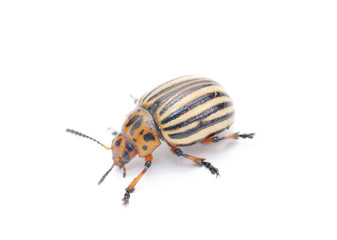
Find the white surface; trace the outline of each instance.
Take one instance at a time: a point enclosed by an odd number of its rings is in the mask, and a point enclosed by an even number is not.
[[[0,239],[267,239],[336,239],[337,213],[336,201],[337,166],[336,149],[336,47],[336,5],[333,1],[170,1],[164,4],[158,1],[69,1],[1,1],[0,6],[1,150],[0,173],[1,195],[0,215]],[[120,169],[115,169],[100,187],[96,183],[111,164],[111,153],[91,141],[66,133],[65,128],[73,128],[110,145],[113,137],[105,130],[109,127],[119,130],[126,116],[134,107],[130,94],[138,97],[157,84],[185,74],[200,74],[220,82],[232,97],[236,111],[236,120],[231,131],[256,132],[256,139],[224,142],[211,146],[198,145],[182,149],[189,154],[206,158],[221,170],[221,178],[216,179],[209,171],[170,153],[165,143],[155,153],[152,167],[138,184],[127,209],[120,204],[124,189],[143,168],[143,160],[136,159],[128,165],[127,177],[123,179]]]

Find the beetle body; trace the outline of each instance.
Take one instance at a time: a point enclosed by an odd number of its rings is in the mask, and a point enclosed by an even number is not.
[[[128,203],[135,186],[151,165],[152,161],[152,153],[164,140],[170,147],[172,152],[177,155],[187,158],[209,169],[213,174],[219,175],[218,170],[203,158],[193,156],[183,153],[179,147],[191,145],[198,143],[208,144],[218,142],[225,139],[253,138],[254,134],[242,134],[236,133],[222,137],[214,136],[230,127],[234,120],[234,110],[231,99],[221,86],[216,82],[209,79],[192,75],[174,79],[155,88],[144,95],[136,101],[137,106],[129,115],[123,124],[121,132],[114,139],[110,148],[102,144],[96,140],[83,134],[73,130],[67,129],[67,131],[90,139],[98,143],[107,149],[111,149],[114,162],[112,166],[99,182],[101,183],[115,165],[124,169],[124,177],[126,173],[125,165],[137,155],[141,157],[145,158],[145,167],[141,173],[135,178],[127,188],[123,199],[124,203]]]

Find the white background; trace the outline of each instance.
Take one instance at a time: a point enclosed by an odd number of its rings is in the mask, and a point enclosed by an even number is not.
[[[0,239],[253,239],[337,239],[337,197],[336,110],[337,22],[335,1],[149,1],[5,1],[0,2],[0,97],[1,102],[0,215]],[[173,156],[165,143],[155,151],[153,165],[136,187],[128,207],[121,206],[124,189],[143,168],[144,160],[137,158],[127,165],[127,176],[123,180],[121,171],[116,167],[100,187],[96,183],[112,163],[111,152],[88,140],[66,133],[65,128],[77,129],[109,145],[113,139],[107,127],[119,130],[126,116],[134,107],[130,94],[139,97],[148,90],[167,80],[186,74],[199,74],[220,82],[233,99],[236,112],[236,120],[230,132],[257,132],[256,139],[224,142],[210,146],[198,145],[183,149],[187,153],[206,158],[220,170],[221,178],[216,179],[208,170],[197,166],[189,160]]]

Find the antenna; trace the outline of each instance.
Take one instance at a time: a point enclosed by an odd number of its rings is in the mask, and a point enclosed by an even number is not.
[[[107,175],[108,175],[115,165],[115,161],[113,164],[109,169],[102,177],[98,183],[99,186],[102,182],[103,182]]]
[[[104,145],[95,139],[92,138],[84,134],[74,130],[70,129],[66,129],[66,132],[68,132],[82,137],[87,138],[93,141],[94,141],[105,148],[105,149],[110,150],[112,149]]]

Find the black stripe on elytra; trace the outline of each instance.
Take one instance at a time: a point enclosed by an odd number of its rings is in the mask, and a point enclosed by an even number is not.
[[[234,112],[231,112],[221,117],[205,122],[200,122],[199,125],[193,128],[183,132],[173,134],[169,134],[169,137],[173,139],[182,139],[190,136],[198,132],[203,129],[210,127],[220,122],[224,121],[228,119],[234,115]]]
[[[133,125],[130,131],[130,135],[133,136],[135,130],[139,128],[141,125],[143,121],[143,116],[141,116],[139,120]]]
[[[200,142],[206,139],[207,138],[208,138],[217,134],[225,130],[231,126],[226,126],[228,127],[219,130],[207,136],[200,139],[196,139],[195,141],[189,143],[183,144],[178,144],[174,146],[189,146]]]
[[[223,92],[211,92],[199,97],[194,99],[179,109],[175,111],[171,114],[165,118],[161,121],[161,124],[165,124],[179,117],[192,109],[197,106],[204,103],[217,97],[226,96],[228,97],[228,95]]]
[[[179,77],[171,80],[167,82],[162,83],[162,84],[157,87],[153,89],[141,99],[141,102],[145,102],[148,97],[156,90],[161,87],[169,83],[179,79],[181,78],[188,77],[188,75],[180,77]]]
[[[170,85],[172,86],[169,86],[161,90],[152,96],[150,97],[148,101],[150,101],[164,93],[170,90],[175,87],[183,84],[189,82],[197,80],[206,79],[204,78],[196,78],[192,79],[186,80]]]
[[[185,89],[187,89],[192,86],[195,85],[203,83],[205,83],[197,87],[201,88],[206,87],[208,86],[217,84],[217,83],[211,80],[199,80],[185,85],[172,91],[167,93],[156,100],[148,109],[151,113],[154,113],[159,106],[160,106],[167,101],[167,100],[181,91]]]
[[[125,126],[128,127],[134,123],[140,116],[141,115],[134,115],[128,122]]]
[[[204,88],[208,86],[212,86],[214,84],[210,84],[206,85],[203,85],[190,88],[185,91],[181,93],[165,105],[162,109],[159,114],[161,115],[172,106],[188,95],[200,89]]]
[[[199,121],[217,112],[218,111],[226,108],[232,104],[231,102],[224,102],[219,104],[218,104],[211,107],[197,115],[194,116],[188,119],[187,120],[174,125],[172,125],[163,129],[163,131],[175,130],[176,129],[184,127],[194,122]]]

